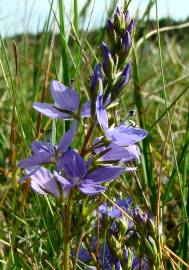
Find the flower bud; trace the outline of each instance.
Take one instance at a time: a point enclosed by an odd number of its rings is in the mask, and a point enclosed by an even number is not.
[[[154,264],[158,263],[157,262],[157,259],[158,255],[157,248],[156,244],[154,240],[151,236],[146,237],[148,238],[144,238],[144,248],[145,248],[144,252],[147,254]]]
[[[96,90],[97,86],[99,77],[101,79],[102,79],[102,75],[101,66],[102,65],[98,64],[94,67],[96,68],[94,69],[90,84],[90,90],[92,95],[96,92],[97,88]]]
[[[91,102],[91,115],[94,115],[95,111],[95,104],[96,100],[99,87],[99,80],[103,79],[102,78],[102,76],[101,65],[99,64],[98,63],[95,67],[90,83],[90,89],[89,94]]]
[[[146,223],[147,228],[148,232],[149,236],[150,235],[155,239],[157,234],[156,233],[156,227],[152,218],[148,215],[148,217]]]
[[[119,218],[116,220],[116,224],[118,233],[118,237],[120,240],[123,239],[123,238],[125,235],[127,231],[128,227],[128,220],[124,218]]]
[[[125,13],[125,22],[128,24],[130,16],[129,13],[128,9]]]
[[[123,251],[123,263],[125,264],[122,264],[126,267],[124,268],[130,270],[132,269],[133,261],[133,253],[128,247],[127,249]]]
[[[111,53],[107,46],[104,42],[102,42],[101,47],[103,54],[103,67],[104,71],[108,78],[112,78],[113,74],[114,62],[112,58]]]
[[[126,237],[126,242],[127,246],[134,246],[136,249],[139,245],[140,241],[141,238],[138,232],[134,230],[133,230],[129,232]]]
[[[143,235],[147,234],[146,233],[146,224],[147,216],[144,214],[138,209],[134,209],[133,214],[133,218],[136,228],[136,230],[142,234]]]
[[[121,34],[125,27],[125,16],[123,12],[117,7],[116,12],[114,16],[114,22],[115,30],[120,34]]]
[[[111,235],[108,239],[108,241],[110,249],[115,256],[120,257],[121,257],[122,253],[122,249],[120,241],[118,241],[116,237],[113,235]]]
[[[126,52],[130,49],[131,45],[131,37],[129,31],[126,31],[124,35],[122,40],[123,46],[124,47]]]
[[[121,92],[128,83],[130,75],[130,64],[131,63],[127,64],[125,68],[118,79],[113,88],[111,93],[111,97],[112,101],[113,101],[118,98],[118,97],[121,93]]]
[[[135,23],[133,19],[131,19],[127,29],[129,33],[130,32],[131,34],[131,31],[132,33],[135,27]]]
[[[114,25],[110,19],[108,19],[107,26],[107,30],[109,38],[112,43],[115,43],[116,39],[116,35],[114,27]]]

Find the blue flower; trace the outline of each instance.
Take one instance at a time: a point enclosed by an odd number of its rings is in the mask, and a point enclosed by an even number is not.
[[[86,194],[93,195],[103,192],[106,188],[100,185],[103,183],[110,181],[118,177],[125,171],[125,167],[115,166],[108,166],[98,167],[90,171],[90,167],[92,160],[85,161],[79,154],[74,151],[70,149],[63,154],[61,158],[59,158],[58,163],[59,170],[63,172],[62,174],[55,173],[56,179],[62,184],[63,184],[66,191],[67,192],[73,188],[78,188],[82,192]]]
[[[100,184],[113,180],[121,175],[125,171],[125,167],[115,166],[108,166],[98,167],[90,171],[90,167],[92,160],[85,161],[80,155],[71,149],[68,149],[62,156],[57,159],[57,166],[60,171],[54,171],[54,174],[51,173],[46,169],[40,166],[33,166],[31,167],[27,166],[26,170],[26,175],[19,181],[25,181],[29,176],[31,180],[31,187],[37,192],[41,194],[47,194],[47,192],[57,196],[58,193],[57,182],[58,181],[63,192],[66,197],[72,188],[77,188],[83,193],[91,195],[95,195],[102,192],[107,189]],[[42,180],[43,176],[45,179]]]

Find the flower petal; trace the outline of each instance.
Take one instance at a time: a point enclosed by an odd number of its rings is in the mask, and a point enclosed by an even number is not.
[[[30,149],[31,147],[32,151],[34,154],[39,152],[41,151],[45,151],[50,153],[54,152],[54,145],[50,143],[41,141],[34,141],[30,144]]]
[[[31,175],[35,173],[38,169],[40,169],[41,166],[31,166],[33,167],[28,167],[26,173],[26,175],[25,175],[17,181],[21,183],[25,182],[25,180],[29,179]]]
[[[70,145],[77,129],[77,125],[78,125],[77,121],[74,121],[73,125],[72,126],[63,136],[60,140],[57,150],[58,152],[62,153],[66,151]]]
[[[79,106],[80,100],[79,96],[77,92],[67,87],[58,81],[54,80],[51,83],[50,90],[51,88],[51,94],[56,104],[62,109],[74,112],[78,110]]]
[[[98,154],[99,154],[104,151],[109,149],[109,151],[104,153],[100,158],[103,161],[119,161],[126,162],[137,159],[138,161],[139,155],[133,151],[135,151],[135,149],[134,147],[130,149],[129,147],[124,147],[114,144],[116,143],[112,143],[107,146],[108,147],[102,146],[94,149],[94,151]]]
[[[91,115],[91,104],[90,100],[88,100],[83,107],[81,111],[81,116],[84,117],[90,117]]]
[[[87,162],[85,162],[83,158],[77,153],[71,149],[70,149],[64,153],[60,158],[59,156],[58,164],[59,165],[57,165],[59,169],[63,169],[66,175],[71,178],[73,179],[78,178],[78,179],[85,175],[87,168]]]
[[[58,173],[55,171],[54,174],[56,179],[64,186],[70,186],[70,188],[73,186],[67,179],[63,177]]]
[[[100,183],[113,180],[114,179],[120,176],[125,170],[125,168],[117,166],[106,166],[98,168],[91,172],[86,175],[85,179],[86,181],[90,181],[92,183]]]
[[[103,103],[102,84],[102,81],[100,80],[99,79],[100,85],[100,89],[97,97],[96,104],[96,111],[97,117],[99,124],[105,129],[103,130],[108,130],[108,117],[105,107]]]
[[[84,184],[79,185],[79,190],[84,193],[87,194],[91,195],[95,195],[105,191],[106,189],[106,188],[99,185],[91,184],[84,183]]]
[[[133,159],[136,159],[139,163],[140,161],[140,157],[141,153],[140,152],[140,147],[139,149],[138,145],[132,144],[134,145],[130,145],[126,147],[123,148],[128,151],[130,151],[128,152],[136,158]]]
[[[42,164],[49,161],[53,155],[52,153],[46,152],[39,152],[19,162],[17,166],[21,168],[25,168],[25,169],[29,167]]]
[[[106,136],[116,144],[117,144],[121,146],[125,146],[134,144],[142,140],[146,137],[148,133],[146,130],[138,128],[122,125],[119,126],[111,130],[109,130],[106,132]]]
[[[47,103],[43,103],[35,102],[33,104],[33,108],[39,112],[51,118],[60,118],[67,119],[71,118],[69,114],[63,113],[57,109],[51,104]]]
[[[36,171],[30,176],[31,180],[31,188],[35,191],[43,195],[50,193],[55,196],[58,197],[59,195],[59,191],[56,183],[54,179],[52,174],[46,169],[42,167]],[[27,173],[27,170],[26,171]]]

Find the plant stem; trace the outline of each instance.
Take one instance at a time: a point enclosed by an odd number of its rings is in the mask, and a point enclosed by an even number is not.
[[[91,139],[91,137],[93,133],[94,129],[96,125],[96,123],[95,119],[91,121],[91,124],[88,130],[87,134],[85,138],[84,145],[83,143],[82,149],[80,154],[82,155],[80,156],[84,156],[86,154],[87,150],[88,147]]]
[[[81,235],[80,236],[79,241],[77,245],[75,257],[73,265],[73,270],[76,270],[77,268],[77,262],[79,254],[81,243],[82,245],[82,241],[85,235],[85,231],[82,231]]]
[[[71,192],[68,199],[67,205],[65,207],[64,224],[64,239],[63,256],[63,264],[64,270],[70,270],[70,240],[71,226],[72,208],[72,192]]]

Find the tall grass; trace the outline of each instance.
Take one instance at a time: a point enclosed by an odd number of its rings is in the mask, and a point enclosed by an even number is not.
[[[49,85],[50,79],[58,79],[70,87],[72,78],[75,87],[81,95],[85,95],[92,69],[99,58],[97,46],[104,37],[104,29],[100,28],[95,36],[91,33],[80,31],[79,25],[80,21],[88,20],[87,14],[91,12],[90,1],[86,1],[84,9],[79,13],[77,0],[73,0],[73,20],[69,28],[65,28],[65,17],[66,13],[63,0],[58,0],[57,10],[53,10],[51,2],[49,6],[49,13],[42,32],[34,36],[29,35],[25,36],[6,38],[1,38],[0,43],[0,169],[1,176],[0,183],[0,259],[1,269],[62,269],[62,257],[63,233],[60,207],[54,199],[48,197],[44,199],[30,191],[29,182],[23,185],[16,183],[22,173],[15,165],[29,153],[29,145],[32,140],[50,136],[55,144],[57,136],[69,128],[69,123],[65,127],[58,121],[50,121],[33,111],[31,104],[35,101],[50,101]],[[137,113],[135,120],[139,126],[149,131],[149,137],[141,144],[142,154],[142,161],[138,168],[137,175],[131,175],[115,186],[109,195],[119,194],[125,198],[131,195],[134,203],[147,210],[157,217],[158,223],[162,223],[166,246],[172,251],[162,247],[162,253],[164,269],[189,269],[182,262],[189,262],[189,224],[188,220],[189,210],[189,148],[189,100],[188,61],[189,57],[188,40],[180,43],[176,38],[176,34],[171,38],[165,34],[169,31],[174,31],[174,27],[165,29],[162,35],[158,22],[158,6],[157,1],[150,1],[141,21],[144,26],[146,38],[135,40],[135,46],[132,57],[132,77],[130,89],[123,95],[120,111],[121,118],[132,109],[136,109]],[[152,8],[156,6],[156,20],[155,31],[152,40],[149,18]],[[112,14],[117,1],[110,1],[108,8],[108,16]],[[78,137],[75,147],[82,143]],[[55,35],[55,29],[59,29],[60,34]],[[72,245],[77,245],[78,237]]]

